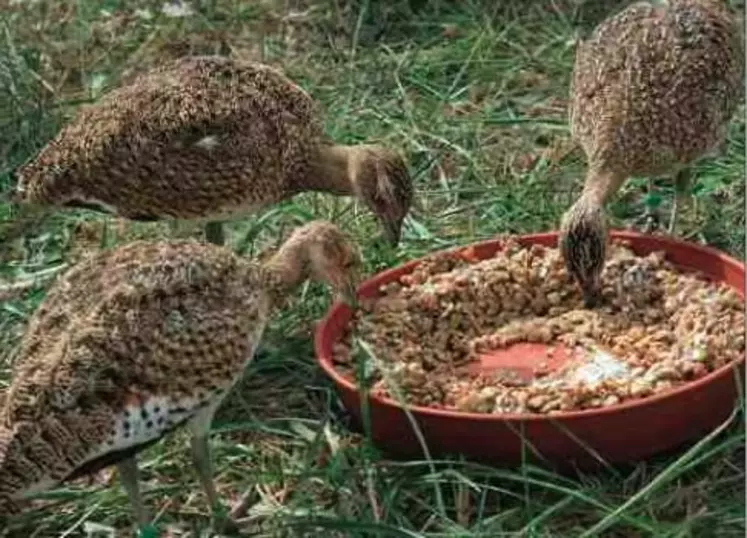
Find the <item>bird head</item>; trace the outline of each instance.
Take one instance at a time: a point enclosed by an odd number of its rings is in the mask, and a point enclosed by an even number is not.
[[[378,145],[363,145],[357,147],[352,160],[352,179],[356,192],[365,205],[376,215],[383,228],[386,239],[393,246],[397,246],[401,236],[402,224],[413,202],[414,191],[411,177],[404,161],[397,153]]]
[[[567,270],[581,288],[585,306],[590,309],[597,304],[600,296],[600,283],[606,255],[607,243],[607,226],[601,204],[596,203],[590,198],[583,195],[563,216],[560,229],[559,246]]]
[[[308,278],[328,284],[340,299],[353,306],[356,302],[356,287],[359,280],[361,261],[358,249],[335,225],[327,221],[317,220],[296,229],[281,248],[281,252],[292,252],[291,259],[287,262],[296,266],[297,271],[293,271],[302,279]]]

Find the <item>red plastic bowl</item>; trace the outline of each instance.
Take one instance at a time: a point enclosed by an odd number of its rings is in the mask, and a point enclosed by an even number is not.
[[[644,459],[705,435],[727,419],[738,403],[738,395],[744,376],[744,357],[697,380],[663,393],[605,408],[562,413],[551,416],[522,414],[480,414],[413,406],[408,407],[424,438],[431,455],[460,454],[469,459],[487,463],[514,464],[528,460],[558,466],[596,467],[602,462],[615,463]],[[745,278],[744,264],[713,249],[664,237],[652,236],[626,231],[612,231],[610,237],[628,240],[635,253],[644,254],[664,250],[669,261],[683,269],[700,271],[713,280],[723,282],[733,288],[744,298]],[[407,457],[424,457],[423,449],[407,415],[397,401],[377,396],[369,396],[372,439],[377,445],[396,455]],[[351,318],[351,311],[345,304],[336,302],[318,326],[315,336],[315,352],[321,367],[333,381],[342,401],[357,423],[361,423],[360,397],[356,386],[337,371],[332,362],[333,346],[343,333]],[[363,283],[358,290],[360,297],[377,297],[380,286],[411,272],[421,260],[416,260],[376,275]],[[480,259],[492,257],[502,246],[502,240],[492,240],[453,250],[454,254],[470,248],[470,255]],[[553,247],[557,245],[557,231],[516,237],[523,245],[538,244]],[[510,355],[498,361],[520,366],[527,349],[517,349]]]

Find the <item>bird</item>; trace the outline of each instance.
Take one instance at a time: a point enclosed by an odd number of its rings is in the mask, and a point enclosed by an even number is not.
[[[377,217],[390,244],[397,247],[404,220],[413,202],[413,182],[402,156],[381,144],[336,145],[324,133],[319,107],[309,94],[273,65],[216,55],[211,56],[187,56],[164,62],[112,89],[96,102],[79,108],[70,122],[30,160],[15,170],[16,187],[11,199],[27,213],[18,223],[45,215],[45,209],[69,207],[91,209],[135,221],[184,220],[203,223],[207,241],[224,245],[223,220],[238,218],[308,191],[356,197]]]
[[[271,313],[285,301],[290,291],[308,278],[327,283],[339,299],[353,306],[361,261],[357,247],[332,223],[316,220],[295,229],[279,249],[261,262],[241,257],[226,248],[194,240],[137,241],[92,255],[59,276],[29,322],[0,412],[0,514],[14,512],[28,496],[115,464],[129,499],[141,538],[157,536],[139,491],[137,454],[183,425],[191,431],[191,454],[197,474],[211,507],[216,528],[235,528],[213,485],[208,433],[213,416],[252,358]]]
[[[578,43],[570,84],[569,120],[572,138],[586,153],[587,169],[582,194],[561,218],[558,242],[567,268],[581,288],[585,304],[590,307],[597,303],[600,280],[607,249],[607,225],[604,208],[606,203],[629,177],[672,176],[677,191],[668,229],[673,233],[679,206],[691,179],[691,166],[696,160],[715,152],[724,142],[729,122],[744,94],[744,44],[742,32],[735,16],[722,0],[670,0],[665,3],[638,2],[601,22],[588,38]]]

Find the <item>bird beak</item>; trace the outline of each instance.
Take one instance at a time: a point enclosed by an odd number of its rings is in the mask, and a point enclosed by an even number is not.
[[[339,298],[352,309],[357,308],[358,304],[356,285],[352,279],[346,279],[346,280],[339,294]]]
[[[384,231],[386,239],[394,249],[398,246],[401,236],[402,226],[403,220],[398,220],[396,221],[388,221],[384,222]]]
[[[335,299],[346,304],[353,309],[357,308],[358,304],[357,293],[357,285],[359,281],[357,270],[349,270],[344,274],[340,274],[336,280],[335,291]]]
[[[592,309],[599,305],[600,301],[600,293],[596,289],[586,288],[582,288],[582,294],[584,307],[588,309]]]

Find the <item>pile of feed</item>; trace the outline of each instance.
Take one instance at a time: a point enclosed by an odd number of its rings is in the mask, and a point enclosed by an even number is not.
[[[566,271],[558,249],[536,246],[524,247],[511,240],[496,256],[479,262],[469,256],[434,255],[398,281],[382,286],[380,297],[364,300],[355,317],[355,340],[349,327],[334,349],[335,368],[353,381],[363,372],[372,393],[419,405],[485,413],[549,413],[609,406],[633,398],[645,397],[697,378],[745,355],[745,320],[743,300],[732,288],[707,281],[702,275],[681,272],[665,260],[663,252],[637,257],[623,241],[612,242],[603,275],[602,303],[593,310],[583,308],[581,294]],[[482,354],[523,342],[540,343],[571,350],[572,357],[554,371],[540,365],[527,380],[506,371],[485,372],[472,367]]]

